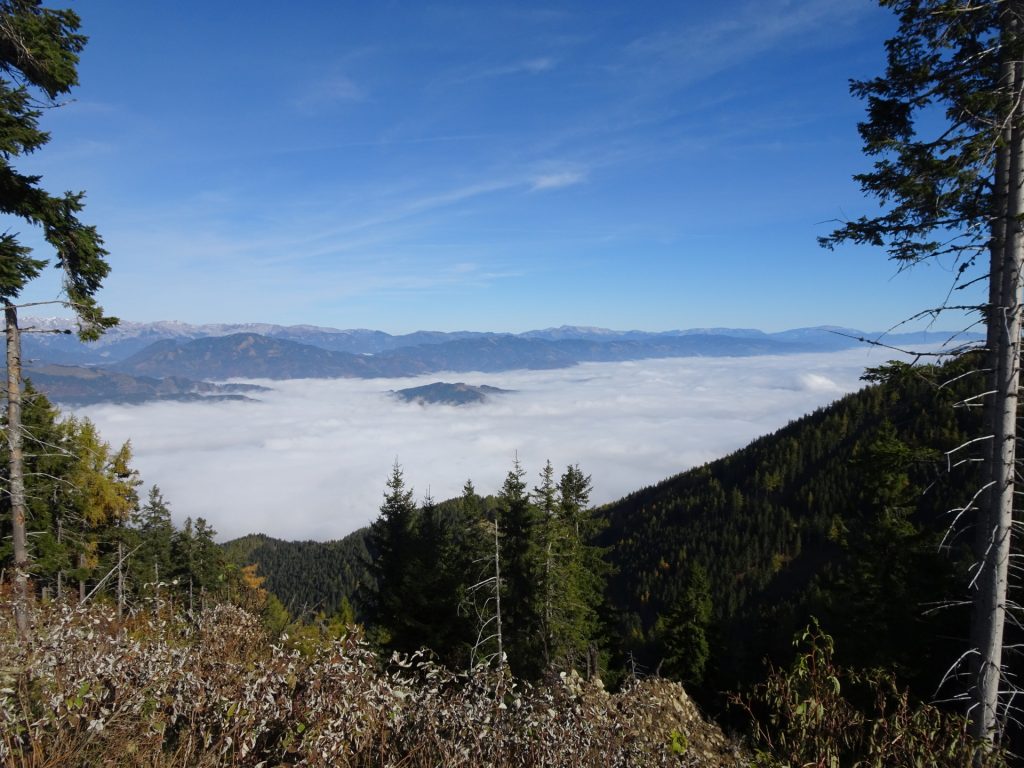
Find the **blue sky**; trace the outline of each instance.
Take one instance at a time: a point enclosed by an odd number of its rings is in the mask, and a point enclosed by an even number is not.
[[[882,43],[894,27],[889,14],[867,0],[723,0],[717,3],[665,2],[492,3],[374,2],[229,3],[86,0],[74,4],[89,37],[74,102],[45,116],[53,142],[20,166],[43,174],[46,187],[88,191],[87,220],[97,225],[109,245],[113,270],[100,300],[109,312],[131,320],[306,323],[405,332],[421,328],[519,331],[564,324],[659,330],[700,326],[783,328],[830,323],[878,330],[942,301],[952,276],[949,264],[931,264],[900,275],[882,252],[849,247],[831,254],[815,244],[834,219],[876,210],[849,177],[866,167],[855,128],[863,107],[847,94],[847,80],[882,72]],[[24,298],[54,298],[56,283],[40,278]]]

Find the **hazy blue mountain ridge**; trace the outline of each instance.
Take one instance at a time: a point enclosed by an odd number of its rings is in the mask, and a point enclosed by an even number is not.
[[[262,386],[238,383],[217,384],[175,376],[160,378],[130,375],[100,368],[39,363],[28,365],[24,371],[25,378],[55,402],[71,405],[87,405],[101,402],[138,403],[156,400],[195,401],[251,400],[250,395],[267,390]]]
[[[298,378],[398,378],[446,372],[457,373],[560,369],[587,362],[616,362],[670,357],[778,355],[854,348],[875,337],[892,347],[911,347],[944,342],[954,336],[946,332],[882,334],[832,327],[800,328],[770,334],[754,329],[708,328],[655,332],[564,326],[520,333],[420,331],[399,336],[366,329],[341,330],[305,325],[287,327],[262,323],[195,326],[179,322],[124,323],[88,345],[73,335],[55,332],[70,325],[67,320],[27,319],[23,359],[37,386],[59,403],[80,404],[106,401],[139,402],[155,399],[188,399],[245,395],[240,391],[219,389],[208,382],[237,378],[291,379]]]
[[[769,333],[754,329],[700,328],[652,332],[636,330],[621,331],[594,327],[568,326],[527,331],[519,334],[461,331],[450,332],[424,331],[395,335],[368,329],[337,329],[306,325],[284,326],[262,323],[193,325],[174,321],[143,323],[124,321],[94,342],[81,343],[75,335],[53,332],[73,328],[71,321],[58,318],[27,318],[22,323],[28,331],[23,335],[24,355],[27,360],[76,365],[109,365],[123,361],[158,341],[171,340],[186,343],[193,340],[250,334],[313,346],[324,350],[362,355],[375,355],[412,347],[447,344],[456,341],[510,338],[545,341],[640,342],[692,336],[762,340],[801,344],[808,350],[841,349],[856,345],[856,337],[876,338],[884,335],[885,343],[895,345],[906,344],[939,343],[951,337],[953,333],[941,331],[887,334],[828,326],[801,328]]]
[[[160,377],[178,375],[201,379],[260,378],[280,379],[324,377],[366,377],[374,375],[376,368],[372,357],[328,350],[310,345],[248,333],[240,333],[226,336],[204,338],[188,341],[164,340],[151,345],[122,361],[107,367],[128,374]]]
[[[23,342],[26,357],[66,364],[105,364],[122,361],[158,341],[167,340],[187,341],[241,334],[253,334],[316,346],[326,350],[362,354],[373,354],[402,347],[441,343],[455,339],[484,337],[497,334],[464,331],[450,332],[422,331],[401,335],[393,335],[381,331],[365,329],[337,329],[308,325],[283,326],[263,323],[221,324],[195,325],[173,321],[145,323],[123,321],[94,342],[81,343],[74,334],[55,333],[59,330],[75,330],[71,320],[60,318],[29,318],[21,323],[29,332],[24,333]]]
[[[498,372],[512,370],[540,370],[566,368],[584,362],[608,362],[684,356],[743,356],[761,354],[785,354],[816,349],[815,345],[756,339],[696,335],[645,340],[600,342],[577,339],[551,341],[510,336],[491,336],[400,348],[375,355],[356,355],[254,334],[238,334],[182,342],[174,340],[160,341],[109,368],[126,374],[158,377],[179,375],[197,379],[258,378],[276,379],[349,377],[354,378],[403,377],[442,372]]]

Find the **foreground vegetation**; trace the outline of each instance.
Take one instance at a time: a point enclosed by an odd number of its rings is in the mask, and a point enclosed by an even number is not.
[[[796,663],[788,671],[774,671],[763,685],[733,702],[751,718],[752,749],[705,720],[680,684],[660,678],[631,679],[617,692],[606,691],[600,680],[586,681],[573,672],[530,685],[513,680],[506,668],[479,667],[470,673],[454,673],[421,653],[384,658],[374,653],[357,626],[337,634],[303,630],[274,637],[253,613],[226,602],[191,611],[155,603],[119,619],[113,606],[48,603],[33,609],[35,641],[18,643],[11,605],[0,603],[0,640],[10,652],[0,668],[0,764],[14,768],[54,766],[536,766],[829,766],[961,766],[969,764],[975,745],[966,735],[966,720],[926,705],[916,707],[885,673],[857,674],[834,665],[832,640],[814,627],[803,635]],[[1002,755],[990,754],[977,764],[991,768],[1006,765]]]
[[[12,766],[388,766],[649,766],[672,765],[730,766],[747,764],[744,753],[701,717],[679,684],[663,680],[635,681],[613,694],[572,674],[535,686],[517,684],[509,675],[482,668],[472,675],[454,673],[418,654],[383,661],[371,651],[358,630],[302,648],[285,636],[272,643],[257,617],[225,602],[193,613],[148,608],[120,621],[112,609],[99,605],[76,609],[54,603],[37,610],[32,645],[16,644],[10,604],[2,605],[0,629],[5,647],[12,649],[0,673],[0,763]]]

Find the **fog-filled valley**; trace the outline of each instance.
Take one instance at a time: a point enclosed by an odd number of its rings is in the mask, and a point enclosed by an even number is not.
[[[456,496],[469,477],[482,492],[496,491],[517,454],[532,480],[548,458],[556,467],[577,463],[594,478],[594,502],[606,502],[733,450],[858,387],[864,367],[883,363],[892,353],[865,348],[833,353],[733,358],[689,358],[605,364],[593,363],[556,371],[512,371],[496,374],[459,374],[459,380],[514,390],[479,404],[459,406],[399,402],[387,391],[437,381],[438,375],[409,379],[256,381],[270,388],[254,401],[96,405],[76,410],[95,422],[106,439],[116,443],[131,439],[137,464],[147,483],[157,483],[165,493],[177,518],[204,516],[225,539],[256,531],[287,539],[335,539],[375,519],[390,468],[397,459],[418,496],[429,490],[437,500]]]

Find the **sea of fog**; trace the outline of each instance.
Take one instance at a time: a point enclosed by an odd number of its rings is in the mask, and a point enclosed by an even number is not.
[[[374,520],[391,467],[397,459],[418,499],[428,490],[438,500],[458,495],[468,477],[480,493],[496,492],[517,455],[533,486],[544,461],[550,459],[558,472],[574,462],[593,477],[593,502],[603,503],[744,446],[747,442],[860,387],[863,368],[883,363],[893,353],[860,349],[835,353],[729,358],[682,358],[619,363],[592,363],[555,371],[518,371],[490,374],[436,374],[412,379],[257,381],[273,390],[258,394],[259,402],[156,403],[139,405],[95,405],[75,410],[95,421],[105,439],[117,445],[130,438],[144,483],[159,485],[178,523],[187,516],[207,518],[224,540],[254,531],[288,539],[328,539],[340,537]],[[387,392],[435,381],[462,381],[516,390],[481,404],[456,406],[404,403]]]

